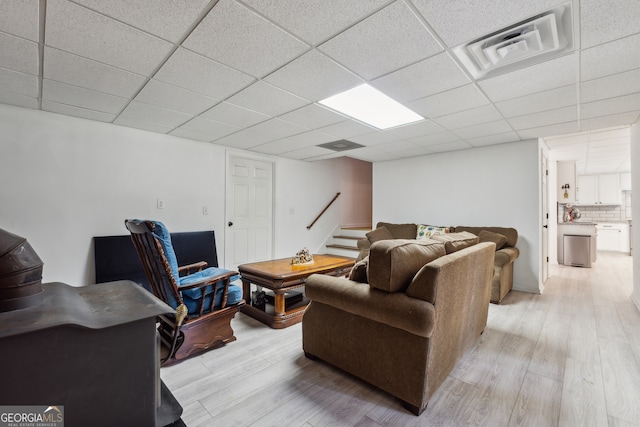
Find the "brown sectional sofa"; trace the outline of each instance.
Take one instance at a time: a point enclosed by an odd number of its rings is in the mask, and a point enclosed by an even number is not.
[[[311,275],[306,282],[305,293],[311,301],[305,312],[302,326],[304,351],[308,358],[322,360],[364,380],[402,400],[405,407],[418,415],[425,409],[429,400],[464,354],[473,347],[486,326],[495,256],[495,244],[491,242],[473,244],[469,246],[449,247],[450,253],[445,249],[445,243],[432,240],[396,239],[375,242],[371,245],[369,257],[355,266],[350,277],[369,283],[323,275]],[[364,274],[356,268],[365,265]]]
[[[492,279],[491,302],[498,304],[511,290],[513,286],[513,266],[520,253],[517,247],[518,234],[517,229],[502,227],[455,226],[457,227],[448,227],[451,232],[470,232],[481,237],[479,241],[495,241],[497,249],[495,256],[495,268]],[[371,242],[381,240],[379,237],[398,239],[416,239],[418,224],[396,224],[384,222],[379,222],[375,230],[369,233],[370,238],[361,239],[357,242],[360,253],[358,260],[362,259],[368,255]],[[504,236],[505,239],[496,240],[496,234]],[[378,231],[383,227],[387,229],[389,234]],[[479,234],[484,231],[483,236]]]

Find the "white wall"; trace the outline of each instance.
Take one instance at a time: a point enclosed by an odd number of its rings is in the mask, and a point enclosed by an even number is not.
[[[539,172],[538,140],[525,141],[387,162],[378,162],[373,164],[373,201],[374,225],[379,221],[421,223],[436,225],[503,226],[517,228],[519,235],[518,246],[521,256],[515,261],[514,276],[514,289],[539,293],[540,232],[539,191],[540,183]]]
[[[634,286],[631,298],[640,310],[640,253],[638,252],[640,249],[640,197],[638,197],[639,190],[636,190],[636,195],[632,199],[632,230],[633,266],[633,280]],[[632,189],[640,189],[640,122],[631,126],[630,133],[631,170],[632,176]]]
[[[27,238],[44,263],[43,280],[64,282],[74,286],[94,283],[92,236],[127,234],[124,224],[124,218],[145,218],[162,220],[173,231],[216,230],[219,261],[224,261],[225,201],[225,147],[108,124],[0,104],[0,228]],[[331,162],[308,163],[277,158],[275,173],[275,232],[274,241],[275,257],[291,256],[304,246],[318,249],[339,221],[339,208],[328,212],[310,233],[305,227],[339,189],[339,180],[333,172],[335,165]],[[165,208],[160,210],[155,207],[158,198],[164,199]],[[203,216],[202,207],[206,205],[210,214]],[[288,208],[293,206],[296,211],[290,216]]]

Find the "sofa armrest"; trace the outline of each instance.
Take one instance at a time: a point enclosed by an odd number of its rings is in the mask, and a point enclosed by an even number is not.
[[[495,252],[495,265],[502,267],[514,261],[519,256],[519,252],[518,248],[514,247],[506,247],[499,250]]]
[[[317,274],[313,274],[308,279],[305,285],[305,294],[311,301],[325,304],[350,313],[424,337],[430,337],[433,330],[435,313],[433,305],[426,301],[409,297],[404,292],[389,293],[372,288],[368,284],[351,281],[347,279]]]

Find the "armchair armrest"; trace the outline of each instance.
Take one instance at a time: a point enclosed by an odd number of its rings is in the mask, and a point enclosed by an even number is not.
[[[180,291],[192,289],[199,288],[213,284],[218,282],[222,280],[230,278],[238,274],[237,272],[233,271],[229,271],[212,276],[204,277],[200,279],[191,282],[187,284],[179,285]]]
[[[316,301],[365,318],[397,328],[422,337],[430,337],[433,331],[435,315],[434,306],[429,302],[409,297],[404,292],[389,293],[372,288],[367,283],[361,283],[325,275],[313,274],[308,279],[305,285],[305,292],[307,297],[312,300],[311,304]]]
[[[199,261],[199,262],[186,265],[178,267],[178,272],[179,274],[183,273],[190,274],[191,270],[200,271],[208,266],[208,263],[205,261]]]
[[[502,267],[514,261],[519,255],[519,251],[517,247],[505,247],[495,252],[495,265]]]

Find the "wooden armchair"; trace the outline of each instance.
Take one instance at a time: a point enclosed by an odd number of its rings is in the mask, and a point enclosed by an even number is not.
[[[158,329],[163,345],[162,365],[168,365],[236,340],[230,324],[231,320],[245,302],[242,298],[242,287],[230,284],[239,274],[236,272],[208,266],[205,261],[186,266],[178,267],[169,232],[162,222],[137,220],[125,220],[125,226],[129,231],[155,296],[177,311],[173,314],[159,316],[159,325]]]

